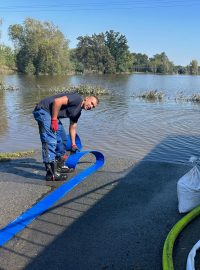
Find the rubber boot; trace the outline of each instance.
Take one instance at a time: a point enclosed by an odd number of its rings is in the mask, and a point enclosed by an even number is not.
[[[56,162],[52,162],[50,163],[46,163],[45,165],[47,173],[46,174],[46,180],[49,181],[62,181],[66,180],[68,176],[67,175],[66,173],[62,173],[57,170],[57,164]]]
[[[53,169],[52,171],[51,163],[45,163],[46,173],[46,180],[49,181],[53,181]]]
[[[62,174],[63,173],[67,173],[75,171],[73,170],[75,169],[69,168],[69,167],[65,165],[65,162],[67,158],[66,156],[61,156],[56,158],[57,170],[59,172]]]

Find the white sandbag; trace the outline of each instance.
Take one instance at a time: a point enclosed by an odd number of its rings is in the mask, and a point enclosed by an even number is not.
[[[180,213],[184,213],[189,211],[200,204],[200,170],[198,165],[196,164],[191,170],[178,180],[177,186],[178,204],[178,209]]]
[[[200,248],[200,241],[198,241],[193,247],[190,252],[187,259],[186,270],[195,270],[195,260],[194,260],[196,255],[196,251]]]

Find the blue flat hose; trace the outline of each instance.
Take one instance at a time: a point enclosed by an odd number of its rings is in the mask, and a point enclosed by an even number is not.
[[[33,221],[37,217],[45,212],[59,200],[63,197],[70,191],[87,177],[104,165],[104,155],[97,151],[84,151],[69,156],[65,164],[71,168],[75,168],[79,160],[84,156],[88,154],[92,154],[96,157],[96,162],[91,166],[82,171],[74,177],[68,181],[63,184],[44,198],[32,207],[19,216],[4,227],[0,231],[0,246],[2,246],[18,233],[22,230]]]

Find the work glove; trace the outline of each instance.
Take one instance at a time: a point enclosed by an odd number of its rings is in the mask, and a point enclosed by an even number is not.
[[[57,132],[58,130],[58,122],[57,118],[52,118],[51,123],[51,128],[53,132]]]
[[[77,152],[81,152],[80,151],[76,144],[75,144],[73,145],[72,145],[71,149],[71,153],[74,154]]]

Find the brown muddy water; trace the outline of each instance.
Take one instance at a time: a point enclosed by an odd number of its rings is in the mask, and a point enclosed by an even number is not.
[[[190,156],[195,155],[200,157],[200,104],[177,99],[180,95],[189,96],[196,93],[200,93],[200,76],[181,76],[175,75],[171,76],[138,74],[132,74],[130,75],[82,75],[64,76],[60,77],[56,76],[39,76],[39,77],[23,75],[1,75],[0,80],[2,80],[7,84],[17,87],[19,90],[8,90],[0,92],[0,152],[9,152],[33,149],[40,149],[40,143],[37,125],[32,116],[32,111],[36,103],[43,97],[53,94],[56,87],[85,84],[101,86],[105,88],[109,91],[109,95],[100,97],[100,105],[94,110],[87,112],[84,111],[79,121],[78,131],[85,149],[95,149],[101,151],[105,156],[122,157],[138,161],[143,159],[147,160],[162,161],[178,163],[187,162]],[[137,98],[137,95],[149,90],[155,90],[162,91],[167,95],[163,101],[148,101]],[[68,118],[63,121],[67,131],[68,127]]]

